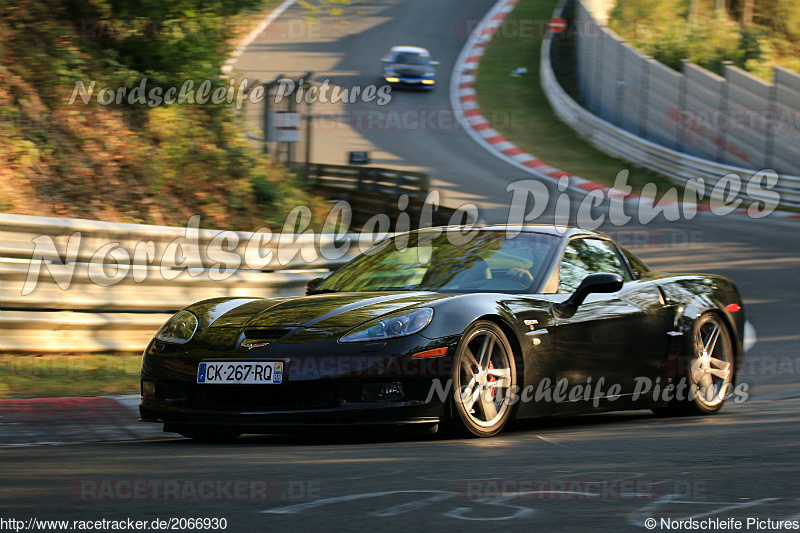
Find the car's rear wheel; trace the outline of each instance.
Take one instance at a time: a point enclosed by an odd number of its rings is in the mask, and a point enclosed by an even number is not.
[[[452,377],[453,381],[451,396],[451,424],[465,433],[485,438],[497,434],[509,420],[516,397],[516,372],[514,354],[507,338],[501,328],[495,323],[488,321],[479,321],[471,325],[464,334],[455,354]]]
[[[687,382],[689,391],[685,398],[677,398],[667,407],[653,410],[659,415],[697,414],[713,414],[720,410],[730,390],[734,373],[734,346],[727,326],[721,317],[714,313],[706,313],[697,319],[693,327],[692,340],[692,354],[684,378]]]

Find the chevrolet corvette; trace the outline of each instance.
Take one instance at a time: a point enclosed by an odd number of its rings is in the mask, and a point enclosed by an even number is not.
[[[715,414],[732,392],[743,352],[744,309],[734,282],[718,275],[657,273],[603,233],[568,227],[526,225],[428,228],[390,237],[325,277],[308,282],[307,295],[289,298],[217,298],[188,305],[165,323],[143,352],[141,378],[140,420],[163,424],[164,430],[197,439],[233,438],[244,433],[266,433],[295,427],[401,425],[421,425],[483,438],[497,434],[510,420],[626,409],[650,409],[662,415]]]

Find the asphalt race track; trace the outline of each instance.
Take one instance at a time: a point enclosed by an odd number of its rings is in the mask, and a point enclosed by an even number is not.
[[[145,520],[198,517],[227,519],[229,531],[348,531],[352,530],[421,531],[499,527],[513,531],[641,531],[646,517],[680,519],[689,517],[798,519],[797,423],[800,400],[772,402],[748,401],[710,419],[657,419],[647,413],[595,415],[529,424],[491,439],[451,440],[388,434],[369,440],[333,435],[245,437],[233,445],[208,445],[179,440],[3,449],[1,510],[4,516],[92,520]]]
[[[428,435],[358,431],[244,437],[232,444],[200,444],[181,439],[47,446],[5,447],[0,454],[0,513],[20,519],[143,520],[178,518],[225,518],[228,531],[331,530],[430,531],[434,530],[500,528],[511,531],[644,531],[647,518],[656,518],[656,530],[667,529],[661,519],[713,521],[705,530],[735,530],[734,520],[742,520],[740,530],[768,530],[768,520],[800,521],[800,265],[798,220],[771,216],[757,221],[739,213],[722,217],[703,212],[691,220],[601,227],[659,270],[720,273],[737,282],[758,340],[746,356],[738,381],[750,384],[747,401],[737,404],[729,401],[719,415],[702,418],[660,419],[645,411],[525,422],[491,439],[443,439]],[[242,56],[234,67],[250,78],[268,79],[314,71],[317,82],[326,78],[345,87],[378,83],[379,60],[392,44],[426,45],[441,63],[438,88],[431,93],[395,92],[387,107],[403,111],[449,113],[449,74],[466,38],[467,20],[478,21],[493,3],[479,0],[384,0],[361,3],[346,10],[347,25],[324,22],[316,31],[302,31],[299,8],[290,8]],[[511,197],[505,185],[532,176],[492,156],[456,127],[402,130],[339,126],[315,131],[314,160],[344,164],[346,150],[370,150],[375,165],[391,165],[430,172],[449,203],[475,202],[488,222],[505,222]],[[346,111],[365,112],[378,106],[360,101]]]
[[[358,96],[352,105],[316,103],[313,112],[319,116],[313,129],[312,161],[347,165],[347,151],[369,150],[372,165],[427,171],[432,175],[432,187],[442,190],[449,204],[457,206],[465,202],[477,202],[485,219],[501,219],[508,214],[508,202],[504,192],[509,182],[531,178],[528,174],[491,156],[459,128],[450,104],[449,91],[451,73],[457,57],[466,41],[468,29],[474,28],[493,4],[484,0],[398,1],[381,0],[361,3],[346,10],[346,25],[323,19],[318,26],[304,29],[301,8],[292,7],[247,48],[234,66],[241,79],[271,81],[279,75],[296,79],[312,70],[314,82],[322,83],[326,80],[347,89],[381,84],[381,59],[393,45],[406,44],[426,47],[440,64],[437,71],[437,88],[431,92],[392,90],[390,102],[380,106],[376,100],[366,103]],[[260,133],[261,106],[251,106],[247,109],[250,132]]]

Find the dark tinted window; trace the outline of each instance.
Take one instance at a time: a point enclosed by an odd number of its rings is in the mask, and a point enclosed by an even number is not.
[[[586,276],[596,273],[612,273],[622,275],[624,280],[629,280],[630,276],[622,263],[613,246],[610,242],[598,239],[575,239],[568,245],[559,267],[559,293],[571,293],[577,288]]]

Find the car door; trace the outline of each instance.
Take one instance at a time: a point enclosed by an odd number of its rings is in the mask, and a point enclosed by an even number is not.
[[[586,276],[596,273],[610,273],[622,275],[624,281],[622,290],[616,293],[600,293],[590,294],[571,317],[555,318],[556,383],[563,382],[559,399],[555,412],[585,411],[587,401],[607,396],[614,385],[620,395],[632,395],[648,362],[655,356],[661,357],[666,351],[666,335],[662,332],[658,339],[658,309],[663,306],[658,289],[655,285],[635,279],[615,245],[609,239],[578,237],[569,242],[559,264],[558,273],[558,299],[565,300],[578,286]]]

